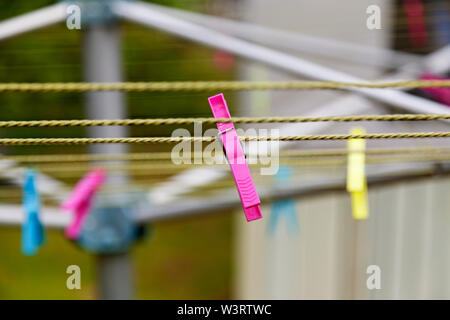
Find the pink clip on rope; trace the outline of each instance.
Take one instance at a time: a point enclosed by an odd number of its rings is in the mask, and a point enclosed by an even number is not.
[[[89,172],[78,182],[67,200],[63,203],[61,207],[63,210],[72,211],[74,215],[73,221],[71,223],[65,230],[65,234],[70,239],[76,239],[80,234],[85,219],[92,206],[92,199],[98,189],[103,183],[105,179],[105,174],[103,170],[97,169]]]
[[[423,93],[424,92],[428,95],[435,100],[448,106],[450,106],[450,88],[430,87],[426,88],[422,88]],[[436,75],[430,73],[426,73],[422,75],[421,75],[420,79],[425,80],[447,80],[447,78]]]
[[[260,207],[260,200],[256,191],[256,189],[247,164],[243,150],[232,122],[228,123],[217,123],[220,139],[224,148],[225,153],[231,168],[239,195],[242,203],[247,220],[248,221],[256,220],[262,218]],[[227,118],[231,118],[226,102],[222,93],[208,99],[213,115],[216,119]]]

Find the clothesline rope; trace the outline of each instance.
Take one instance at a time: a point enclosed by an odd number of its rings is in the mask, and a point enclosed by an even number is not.
[[[128,160],[132,161],[147,160],[170,160],[173,156],[171,152],[133,152],[135,153],[115,154],[48,154],[30,155],[0,156],[0,160],[13,161],[23,163],[36,163],[59,162],[76,162],[99,161],[109,161]],[[450,153],[450,148],[444,147],[437,148],[429,147],[409,147],[407,148],[377,148],[364,150],[366,155],[380,155],[413,154],[430,154],[437,155]],[[349,151],[346,149],[315,149],[313,150],[283,150],[279,151],[279,157],[326,157],[347,156]],[[192,152],[190,158],[200,157],[205,158],[213,158],[199,152]]]
[[[144,91],[155,92],[178,91],[206,91],[219,90],[223,91],[230,90],[282,90],[305,89],[330,89],[361,88],[397,88],[412,89],[430,87],[450,87],[450,80],[409,80],[405,81],[378,81],[351,83],[353,82],[315,81],[267,81],[263,82],[245,81],[189,81],[183,82],[179,81],[169,82],[128,82],[106,83],[95,83],[71,82],[63,83],[59,82],[49,83],[4,83],[0,84],[0,92],[14,91],[23,92],[74,92],[97,91]]]
[[[81,172],[88,171],[99,166],[108,171],[130,171],[134,172],[145,171],[149,172],[154,171],[170,173],[189,168],[196,167],[228,167],[228,163],[197,164],[193,163],[187,164],[176,164],[169,162],[154,162],[144,161],[137,163],[136,162],[125,164],[109,164],[95,165],[83,164],[79,165],[73,164],[47,164],[35,165],[34,167],[42,172],[49,173],[72,172]],[[394,163],[399,162],[425,162],[429,161],[436,162],[450,161],[450,154],[445,155],[433,155],[411,156],[377,157],[366,157],[366,164]],[[279,164],[284,165],[289,165],[294,167],[309,166],[343,166],[347,165],[347,158],[315,159],[308,158],[306,159],[280,159]],[[250,166],[263,167],[272,165],[273,164],[249,163]]]
[[[47,145],[76,145],[99,144],[122,143],[137,144],[170,143],[193,142],[213,142],[218,139],[212,135],[205,137],[134,137],[112,138],[0,138],[0,145],[4,146]],[[315,135],[291,136],[257,136],[239,137],[239,141],[307,141],[330,140],[365,139],[411,139],[434,138],[446,138],[450,137],[450,132],[415,132],[411,133],[386,133],[364,134],[357,135],[347,134]]]
[[[230,122],[243,124],[282,123],[326,122],[346,122],[369,121],[419,121],[450,120],[450,114],[392,114],[390,115],[362,115],[340,116],[304,117],[238,117],[230,119],[200,118],[170,118],[148,119],[115,119],[111,120],[107,119],[95,120],[86,119],[76,120],[43,120],[21,121],[0,121],[0,128],[27,127],[73,127],[78,126],[82,127],[93,126],[147,126],[151,125],[155,126],[166,125],[183,125],[199,123],[205,124],[226,123]]]

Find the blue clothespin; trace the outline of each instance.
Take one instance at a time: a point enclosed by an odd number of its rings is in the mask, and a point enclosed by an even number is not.
[[[28,169],[25,173],[24,177],[23,192],[24,222],[22,226],[22,253],[29,256],[36,254],[38,249],[44,242],[44,229],[39,219],[40,203],[40,198],[35,184],[36,173],[34,170]]]
[[[286,199],[279,201],[273,201],[272,207],[271,214],[269,218],[268,231],[272,234],[276,231],[279,221],[283,216],[285,219],[287,224],[287,228],[289,233],[294,234],[299,231],[299,224],[297,215],[296,210],[295,199]],[[275,183],[277,186],[281,186],[285,185],[287,181],[291,178],[292,174],[292,169],[288,166],[281,166],[275,178]]]

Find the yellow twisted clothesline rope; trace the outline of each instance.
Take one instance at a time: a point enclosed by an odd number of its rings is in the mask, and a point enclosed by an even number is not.
[[[146,181],[150,178],[147,177],[152,177],[151,180],[155,177],[159,177],[157,181],[162,181],[166,180],[168,176],[179,173],[182,168],[173,167],[169,168],[164,169],[160,168],[157,170],[151,170],[147,169],[145,170],[137,168],[135,169],[126,169],[127,173],[134,175],[134,179],[139,178]],[[80,180],[80,172],[85,172],[89,170],[78,170],[76,166],[73,170],[69,171],[67,170],[48,172],[44,172],[52,175],[50,176],[60,179],[73,179]],[[110,170],[108,176],[121,175],[123,170]],[[90,168],[94,168],[94,166]]]
[[[197,142],[213,142],[218,139],[215,137],[126,137],[122,138],[0,138],[0,145],[4,146],[33,145],[75,145],[98,144],[120,143],[139,144],[162,143]],[[239,141],[304,141],[327,140],[367,139],[408,139],[431,138],[445,138],[450,137],[450,132],[421,132],[417,133],[388,133],[366,134],[357,135],[347,134],[317,135],[291,136],[259,136],[239,137]]]
[[[304,89],[338,89],[353,88],[357,87],[362,88],[406,88],[411,89],[429,87],[450,87],[450,80],[408,80],[406,81],[387,81],[365,82],[356,83],[348,82],[318,81],[269,81],[265,82],[235,81],[198,81],[176,82],[129,82],[107,83],[78,83],[74,82],[64,83],[6,83],[0,84],[0,92],[14,91],[25,92],[74,92],[97,91],[151,91],[155,92],[176,91],[214,91],[218,90],[222,91],[229,90],[281,90]]]
[[[443,120],[450,119],[450,114],[394,114],[390,115],[363,115],[341,116],[303,117],[238,117],[230,119],[200,118],[175,118],[153,119],[116,119],[110,120],[106,119],[96,120],[85,119],[77,120],[43,120],[21,121],[0,121],[0,128],[27,127],[52,127],[79,126],[83,127],[92,126],[145,126],[152,125],[156,126],[163,125],[182,125],[198,123],[208,124],[232,122],[245,124],[280,123],[328,122],[332,121],[341,122],[372,121],[422,121]]]
[[[152,160],[168,160],[172,159],[172,152],[134,152],[136,153],[116,154],[52,154],[0,156],[0,160],[4,160],[25,163],[70,162],[106,161],[131,160],[129,161]],[[450,148],[442,147],[443,148],[424,147],[410,148],[377,148],[365,150],[365,154],[370,155],[385,155],[408,154],[425,154],[440,155],[450,153]],[[315,149],[313,150],[281,150],[279,153],[280,157],[297,157],[301,158],[322,157],[326,157],[347,156],[349,151],[346,149]],[[193,152],[190,158],[199,157],[203,159],[213,157],[197,152]]]
[[[181,170],[188,168],[204,166],[211,167],[228,167],[228,162],[208,164],[176,164],[168,162],[155,162],[143,161],[120,165],[112,164],[102,164],[101,167],[109,171],[123,171],[140,172],[144,171],[150,174],[151,172],[166,173],[175,173]],[[367,157],[366,162],[368,164],[392,163],[397,162],[422,162],[431,161],[438,162],[450,160],[450,154],[445,155],[406,156],[384,157]],[[344,158],[320,159],[294,159],[280,160],[280,164],[288,165],[296,167],[299,166],[345,166],[348,161]],[[48,173],[75,172],[84,172],[99,166],[86,164],[77,165],[71,164],[41,164],[33,166],[43,172]],[[250,166],[256,166],[260,167],[269,166],[259,163],[249,163]]]

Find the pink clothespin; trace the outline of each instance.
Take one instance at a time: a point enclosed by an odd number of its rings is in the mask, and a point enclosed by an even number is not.
[[[427,88],[422,88],[423,93],[424,92],[432,98],[437,101],[446,105],[450,106],[450,88],[429,87]],[[420,79],[425,80],[448,80],[447,78],[436,75],[429,73],[424,73],[420,78]]]
[[[71,211],[74,215],[73,221],[71,223],[65,230],[66,236],[70,239],[76,239],[80,235],[83,223],[92,206],[92,199],[96,192],[103,183],[106,177],[105,172],[101,169],[97,169],[89,172],[78,182],[70,195],[62,205],[61,208],[64,210]]]
[[[258,195],[246,161],[245,156],[234,126],[232,122],[227,123],[217,123],[217,127],[219,131],[218,135],[222,144],[233,174],[237,189],[243,206],[247,221],[250,221],[262,218],[260,207],[260,200]],[[231,118],[226,102],[222,93],[208,99],[213,115],[216,119]]]

